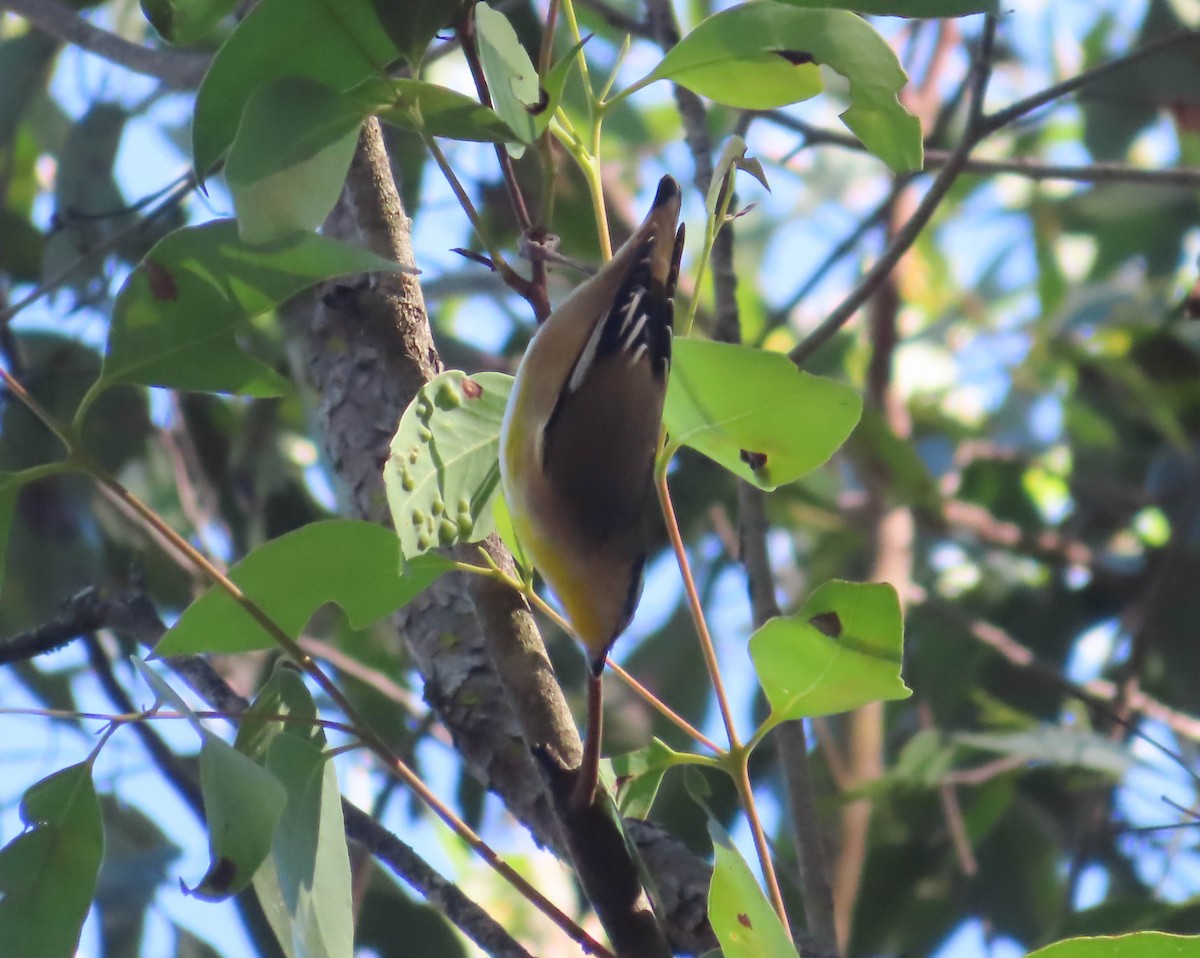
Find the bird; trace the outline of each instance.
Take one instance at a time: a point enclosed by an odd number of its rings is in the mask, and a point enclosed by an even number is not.
[[[590,803],[595,787],[602,710],[600,678],[609,649],[629,624],[641,594],[647,551],[647,520],[653,500],[653,469],[661,438],[662,416],[671,359],[674,302],[685,232],[678,220],[683,196],[675,178],[663,176],[645,220],[607,263],[566,297],[536,331],[518,367],[500,429],[500,484],[519,542],[560,603],[589,660],[589,710],[583,762],[574,795],[579,802]]]

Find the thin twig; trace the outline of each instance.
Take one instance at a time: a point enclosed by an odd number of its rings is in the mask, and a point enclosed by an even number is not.
[[[973,68],[974,74],[970,87],[967,128],[961,141],[937,175],[917,207],[858,285],[829,316],[789,354],[795,363],[801,365],[821,346],[836,334],[841,328],[873,294],[926,227],[957,178],[972,149],[982,136],[983,102],[991,72],[991,57],[996,27],[995,16],[987,15],[978,53]]]

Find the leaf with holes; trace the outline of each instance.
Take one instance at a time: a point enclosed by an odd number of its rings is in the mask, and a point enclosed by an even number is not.
[[[513,377],[498,373],[481,373],[470,377],[458,370],[443,373],[421,388],[402,416],[384,472],[386,492],[403,558],[407,563],[434,548],[485,539],[495,528],[492,500],[499,488],[499,431]]]
[[[750,637],[750,652],[758,678],[772,709],[767,723],[839,713],[873,702],[907,698],[912,693],[901,679],[903,628],[899,599],[892,585],[833,581],[819,587],[796,615],[771,619]]]
[[[786,356],[750,347],[682,337],[674,341],[672,365],[663,418],[669,435],[668,454],[682,446],[694,448],[745,480],[769,491],[795,480],[826,462],[852,432],[861,414],[862,404],[858,392],[845,385],[800,371]]]
[[[842,122],[897,173],[922,168],[922,139],[919,121],[899,103],[898,94],[908,79],[888,43],[862,18],[845,10],[807,9],[762,0],[741,4],[707,18],[670,50],[647,79],[669,79],[725,105],[749,109],[771,109],[811,98],[823,89],[819,66],[828,66],[849,81],[850,106],[841,116]]]

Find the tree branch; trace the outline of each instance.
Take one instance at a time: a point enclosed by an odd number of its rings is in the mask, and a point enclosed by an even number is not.
[[[968,109],[969,119],[962,140],[934,179],[924,197],[907,221],[895,234],[878,259],[857,286],[829,316],[789,354],[795,363],[801,365],[837,332],[873,294],[926,227],[961,171],[972,149],[981,138],[983,101],[991,71],[991,55],[996,27],[995,16],[986,16],[983,36],[973,69]]]
[[[0,0],[0,12],[7,10],[22,17],[39,29],[64,43],[75,45],[108,61],[136,73],[156,78],[172,89],[189,89],[197,86],[211,62],[211,54],[146,47],[128,41],[96,26],[60,0]]]

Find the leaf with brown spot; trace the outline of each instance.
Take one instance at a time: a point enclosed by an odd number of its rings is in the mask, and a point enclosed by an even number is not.
[[[147,259],[144,263],[144,267],[147,277],[152,298],[158,301],[175,301],[178,297],[178,288],[173,275],[170,270],[155,261]]]
[[[841,619],[835,611],[827,611],[812,616],[808,623],[827,637],[836,638],[842,634],[842,626]]]
[[[803,51],[783,50],[775,50],[774,53],[784,59],[792,65],[796,66],[816,62],[812,54]]]

